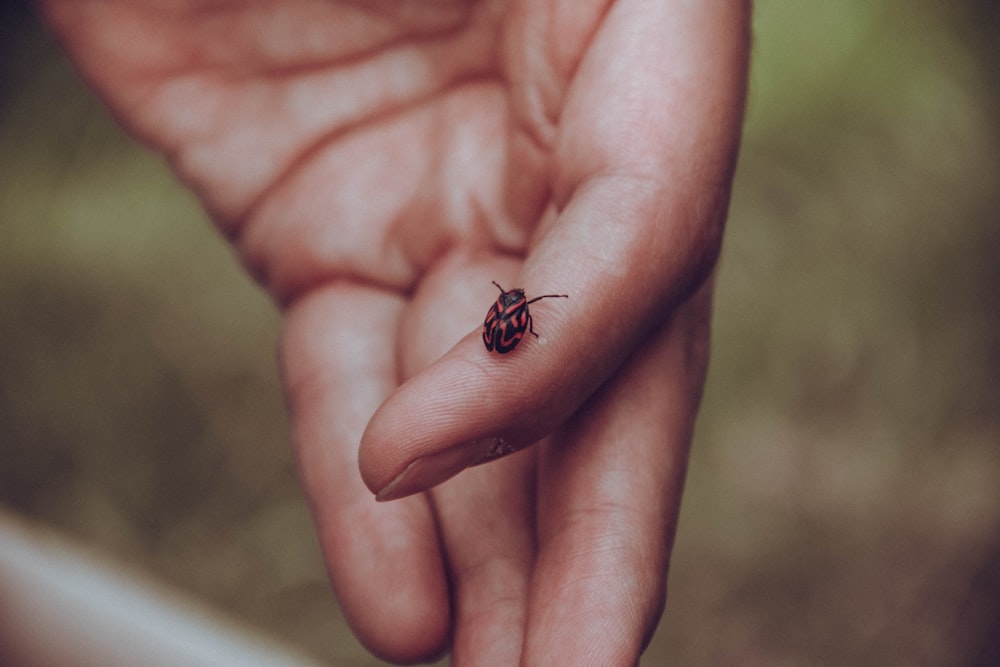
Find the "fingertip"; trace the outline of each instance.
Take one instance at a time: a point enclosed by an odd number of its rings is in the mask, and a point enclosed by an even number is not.
[[[416,459],[386,485],[376,492],[376,501],[385,502],[405,497],[431,488],[447,480],[468,468],[493,457],[491,455],[496,449],[499,438],[487,438],[454,447]]]
[[[488,419],[491,411],[480,397],[486,392],[482,369],[464,362],[461,352],[454,351],[396,389],[375,412],[361,438],[358,461],[362,480],[380,502],[397,499],[429,488],[448,479],[484,456],[492,438],[482,434],[489,430]],[[459,347],[473,344],[471,334]]]
[[[376,411],[363,434],[359,451],[359,464],[362,480],[379,501],[391,500],[431,488],[470,467],[526,447],[551,432],[579,404],[577,393],[563,387],[567,372],[546,356],[545,344],[534,339],[508,354],[500,355],[485,350],[478,332],[472,332],[438,361],[399,387]]]
[[[402,613],[396,613],[391,609],[380,609],[377,622],[367,625],[364,631],[355,629],[355,634],[361,644],[377,658],[389,663],[403,665],[428,663],[439,659],[449,651],[451,633],[450,616],[446,614],[438,614],[428,611],[425,606]]]
[[[442,557],[434,520],[427,502],[422,497],[388,505],[373,503],[370,497],[356,497],[338,505],[327,504],[314,508],[319,537],[333,587],[344,617],[359,642],[374,655],[392,664],[411,664],[433,660],[448,648],[451,631],[451,603],[446,567]]]

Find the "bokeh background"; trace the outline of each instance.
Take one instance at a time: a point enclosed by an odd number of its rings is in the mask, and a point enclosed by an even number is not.
[[[756,10],[752,88],[744,143],[719,277],[713,365],[693,455],[663,621],[644,664],[835,665],[1000,665],[1000,32],[1000,6],[993,0],[942,3],[929,0],[759,0]],[[145,571],[335,665],[379,665],[352,639],[332,598],[291,461],[274,351],[279,318],[159,159],[124,137],[23,2],[7,3],[0,10],[0,504]]]

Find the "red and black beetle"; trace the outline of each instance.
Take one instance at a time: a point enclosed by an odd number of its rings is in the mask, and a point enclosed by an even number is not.
[[[484,321],[482,337],[487,350],[505,354],[513,350],[518,344],[526,331],[537,337],[534,331],[528,305],[544,298],[569,298],[564,294],[548,294],[527,300],[524,290],[517,288],[507,291],[494,281],[492,282],[502,292],[490,309]]]

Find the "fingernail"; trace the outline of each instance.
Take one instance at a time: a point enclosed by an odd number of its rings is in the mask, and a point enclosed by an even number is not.
[[[436,486],[483,459],[495,448],[496,437],[475,441],[416,459],[389,483],[376,493],[375,501],[383,502],[398,499]]]

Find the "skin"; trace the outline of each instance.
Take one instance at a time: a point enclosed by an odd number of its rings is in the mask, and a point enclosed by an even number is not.
[[[335,591],[355,634],[375,654],[394,663],[426,660],[450,650],[457,665],[635,664],[660,617],[688,450],[708,359],[711,275],[719,251],[742,121],[749,42],[749,3],[709,0],[411,1],[48,0],[43,9],[76,65],[127,129],[167,158],[181,180],[197,193],[248,269],[283,309],[282,366],[298,465]],[[568,293],[531,305],[536,332],[509,355],[488,354],[480,339],[481,321],[498,294],[491,280],[528,294]],[[476,467],[499,439],[516,453]]]

